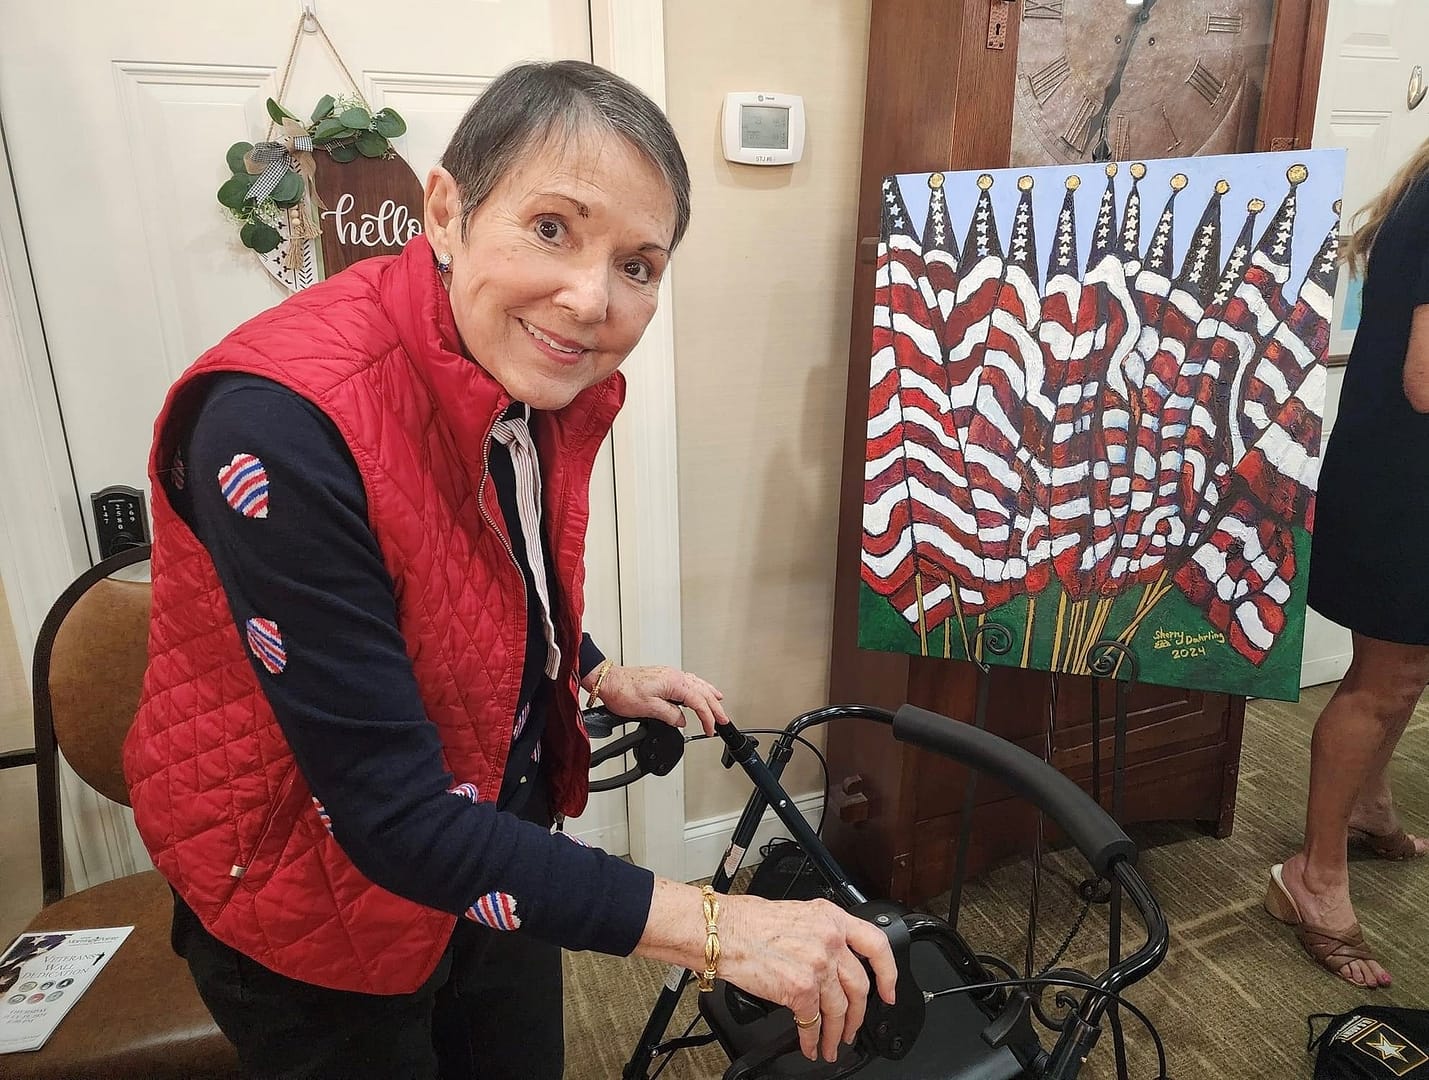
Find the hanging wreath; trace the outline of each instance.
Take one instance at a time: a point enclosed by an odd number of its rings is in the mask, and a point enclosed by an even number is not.
[[[270,122],[264,142],[237,142],[226,151],[227,177],[217,191],[217,201],[236,224],[242,245],[254,252],[267,272],[290,292],[302,290],[362,259],[398,253],[421,229],[422,185],[392,144],[408,130],[402,117],[392,108],[373,110],[315,14],[308,10],[298,20],[276,94],[265,103]],[[305,122],[283,104],[302,40],[318,36],[347,81],[350,93],[323,96]]]
[[[281,139],[257,143],[236,142],[227,151],[227,163],[232,175],[217,191],[217,199],[239,226],[241,243],[262,256],[275,250],[281,242],[280,223],[288,225],[289,235],[311,240],[319,234],[315,208],[322,207],[315,188],[315,152],[326,152],[334,162],[349,163],[360,157],[383,158],[395,155],[390,141],[406,133],[405,120],[391,107],[372,113],[360,98],[325,95],[314,109],[307,126],[274,99],[267,99],[267,112],[282,134]]]

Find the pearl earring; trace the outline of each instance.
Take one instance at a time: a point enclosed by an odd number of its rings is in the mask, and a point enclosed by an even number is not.
[[[452,258],[451,254],[447,252],[443,252],[437,258],[437,268],[440,274],[446,274],[450,273],[452,262]]]

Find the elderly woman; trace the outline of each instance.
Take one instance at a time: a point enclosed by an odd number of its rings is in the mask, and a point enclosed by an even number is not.
[[[719,691],[689,673],[611,665],[581,633],[583,552],[592,464],[624,396],[619,368],[655,313],[659,281],[689,219],[688,171],[668,121],[636,88],[588,63],[522,65],[497,79],[464,118],[425,189],[425,231],[397,257],[365,261],[242,325],[178,379],[158,420],[152,460],[155,526],[150,666],[125,758],[137,823],[157,865],[175,889],[174,939],[214,1016],[254,1076],[559,1078],[563,1064],[560,948],[590,949],[704,969],[707,931],[700,891],[575,843],[549,826],[585,806],[590,745],[578,719],[578,681],[617,713],[681,721],[680,704],[695,710],[707,731],[724,718]],[[896,972],[883,934],[832,906],[728,897],[718,917],[720,976],[795,1011],[806,1055],[832,1057],[861,1023],[869,987],[863,956],[891,1002]]]

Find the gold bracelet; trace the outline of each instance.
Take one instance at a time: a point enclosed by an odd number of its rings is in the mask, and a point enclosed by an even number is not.
[[[601,688],[605,678],[614,665],[613,660],[605,659],[597,670],[596,682],[590,691],[585,707],[589,709],[594,707],[598,702]]]
[[[717,968],[720,952],[717,921],[719,913],[719,905],[716,894],[711,885],[705,885],[702,889],[703,910],[706,926],[705,959],[705,970],[697,975],[699,991],[704,992],[712,991],[717,974]]]

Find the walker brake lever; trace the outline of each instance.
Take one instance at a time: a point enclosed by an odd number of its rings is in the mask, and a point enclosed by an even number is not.
[[[591,768],[628,752],[634,754],[634,766],[617,776],[591,781],[588,789],[593,793],[611,790],[628,785],[646,775],[664,776],[670,772],[683,756],[684,738],[683,733],[661,721],[649,718],[634,720],[613,716],[605,708],[586,710],[582,717],[588,735],[593,739],[609,737],[617,725],[634,724],[633,730],[593,751],[591,758]]]

